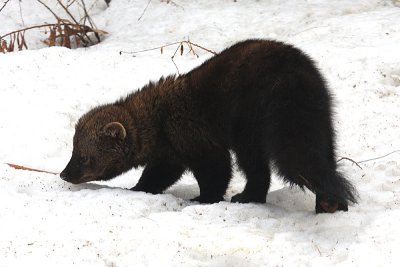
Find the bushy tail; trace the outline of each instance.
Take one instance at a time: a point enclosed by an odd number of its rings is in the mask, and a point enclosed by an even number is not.
[[[337,200],[338,202],[345,203],[351,202],[352,203],[358,203],[359,195],[357,190],[352,183],[345,178],[342,174],[338,172],[334,172],[326,178],[323,184],[319,185],[315,190],[317,195],[321,195],[333,200]]]

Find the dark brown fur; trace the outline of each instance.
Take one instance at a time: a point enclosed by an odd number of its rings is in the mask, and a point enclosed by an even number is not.
[[[80,183],[95,180],[108,180],[134,167],[145,166],[142,176],[133,189],[153,193],[161,193],[179,179],[186,169],[192,171],[200,187],[200,196],[194,200],[209,203],[221,201],[231,178],[231,164],[230,150],[236,154],[239,166],[246,174],[247,184],[243,192],[233,197],[232,202],[264,202],[270,183],[270,162],[286,182],[308,188],[317,194],[316,212],[333,212],[337,210],[347,210],[348,202],[356,202],[356,190],[336,169],[330,95],[323,79],[311,60],[297,48],[279,42],[262,40],[248,40],[232,46],[185,75],[162,78],[157,83],[152,83],[114,103],[98,107],[90,111],[81,118],[76,127],[72,157],[61,176],[64,180],[74,183]]]

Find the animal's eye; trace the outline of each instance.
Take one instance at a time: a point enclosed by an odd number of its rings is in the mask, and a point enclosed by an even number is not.
[[[85,156],[81,156],[80,159],[80,163],[84,165],[88,165],[90,162],[90,157]]]

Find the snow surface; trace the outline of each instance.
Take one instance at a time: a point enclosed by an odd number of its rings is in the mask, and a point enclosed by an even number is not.
[[[157,50],[132,56],[128,54],[119,55],[120,50],[141,50],[191,38],[193,42],[216,51],[245,38],[272,38],[294,44],[313,57],[328,80],[336,101],[335,125],[338,133],[338,155],[359,161],[374,158],[400,149],[400,1],[294,0],[290,1],[266,0],[223,0],[205,1],[195,0],[151,1],[142,18],[138,20],[149,0],[113,0],[109,8],[101,1],[88,1],[93,19],[99,27],[109,33],[99,45],[72,50],[57,47],[45,49],[43,30],[26,34],[30,50],[0,55],[0,266],[275,266],[400,266],[400,226],[400,152],[361,164],[362,170],[350,161],[343,160],[341,169],[360,191],[360,204],[351,207],[348,213],[314,214],[314,197],[310,192],[288,187],[275,176],[266,204],[233,204],[228,202],[232,195],[243,190],[243,174],[236,172],[226,195],[227,202],[203,206],[187,200],[198,195],[198,187],[190,173],[164,194],[154,195],[126,190],[136,184],[141,170],[134,170],[107,183],[70,185],[55,175],[13,169],[2,163],[9,162],[59,173],[69,160],[75,123],[82,114],[98,104],[110,102],[139,88],[149,81],[177,71],[170,58],[177,46],[165,48],[163,54]],[[36,1],[21,1],[22,16],[26,26],[54,21],[52,15]],[[18,0],[11,0],[0,14],[0,34],[23,28]],[[175,58],[181,73],[191,70],[212,55],[198,49],[199,59],[189,53]],[[56,1],[47,0],[48,4],[58,12],[62,12]]]

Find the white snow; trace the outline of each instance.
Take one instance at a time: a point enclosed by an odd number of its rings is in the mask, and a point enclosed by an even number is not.
[[[396,0],[323,1],[233,0],[200,1],[196,0],[151,1],[142,18],[138,21],[149,0],[113,0],[109,8],[101,1],[88,1],[95,24],[109,33],[99,45],[71,50],[58,47],[46,48],[42,41],[45,37],[43,30],[27,33],[29,50],[0,55],[0,266],[270,266],[400,266],[400,226],[400,152],[361,164],[362,170],[349,161],[343,160],[341,169],[360,191],[360,204],[351,207],[348,213],[314,214],[314,195],[282,184],[275,175],[266,204],[229,204],[230,197],[241,190],[244,184],[243,175],[237,171],[226,195],[227,202],[202,206],[188,200],[198,195],[198,185],[189,173],[164,194],[154,195],[126,190],[136,184],[141,170],[134,170],[107,183],[72,185],[64,182],[55,175],[13,169],[4,164],[8,162],[59,173],[69,160],[75,123],[84,112],[101,103],[111,102],[139,88],[150,81],[177,71],[170,58],[177,46],[138,54],[134,57],[128,54],[119,55],[120,50],[129,51],[145,49],[187,39],[215,51],[247,38],[271,38],[294,44],[314,58],[329,83],[336,100],[335,124],[338,137],[338,154],[358,161],[374,158],[400,149],[400,2]],[[53,16],[36,1],[21,1],[21,8],[25,26],[54,22]],[[11,0],[0,13],[0,35],[23,27],[18,0]],[[200,58],[185,53],[175,59],[181,73],[189,71],[212,55],[197,49]],[[63,12],[55,1],[47,0],[48,4],[58,12]]]

